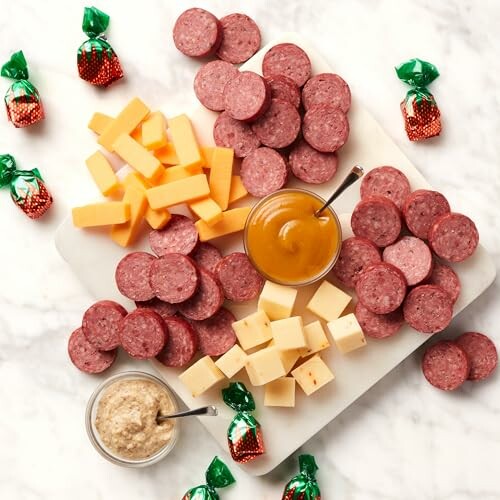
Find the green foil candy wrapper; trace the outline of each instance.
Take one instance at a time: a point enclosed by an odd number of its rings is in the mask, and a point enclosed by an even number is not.
[[[215,489],[224,488],[236,482],[227,466],[216,456],[210,464],[205,474],[206,484],[195,487],[189,490],[182,498],[182,500],[219,500],[219,496]]]
[[[45,115],[40,95],[38,91],[32,83],[28,81],[29,75],[27,63],[22,51],[18,51],[12,55],[10,60],[3,65],[0,72],[1,76],[15,80],[9,88],[4,99],[8,118],[16,128],[26,127],[34,124],[44,119]]]
[[[106,40],[104,33],[108,27],[110,18],[109,16],[95,7],[85,7],[82,28],[84,32],[89,38],[78,48],[77,61],[79,75],[82,79],[94,85],[106,87],[115,81],[123,78],[123,72],[118,58],[112,47]]]
[[[229,387],[222,390],[223,401],[230,407],[237,412],[236,416],[232,420],[227,432],[228,446],[232,457],[236,462],[245,463],[252,460],[265,453],[262,432],[260,424],[250,412],[255,411],[255,403],[252,394],[248,391],[243,383],[238,382],[234,383],[230,383]]]
[[[311,455],[305,454],[299,456],[299,463],[300,473],[292,478],[285,487],[282,500],[321,500],[321,495],[318,484],[315,477],[316,472],[318,469],[314,457]]]

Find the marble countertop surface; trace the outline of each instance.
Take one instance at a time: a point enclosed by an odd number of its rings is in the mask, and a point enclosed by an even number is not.
[[[0,126],[0,152],[14,154],[21,168],[39,167],[56,199],[49,215],[37,222],[29,221],[11,202],[5,189],[0,195],[0,445],[0,498],[7,500],[179,499],[188,488],[202,482],[207,464],[221,450],[196,420],[184,422],[181,440],[171,455],[155,466],[140,470],[122,469],[103,460],[90,445],[84,429],[84,409],[89,396],[101,378],[79,373],[68,360],[67,338],[92,300],[56,252],[52,236],[72,205],[88,201],[81,192],[82,183],[90,183],[83,161],[95,147],[95,140],[85,126],[93,110],[114,113],[131,97],[137,94],[169,115],[190,109],[195,101],[192,82],[198,63],[181,56],[172,44],[171,29],[178,14],[192,3],[146,0],[141,3],[97,0],[95,4],[112,16],[108,36],[124,67],[127,79],[106,90],[97,90],[77,78],[76,49],[85,38],[80,28],[84,2],[2,0],[0,23],[1,62],[22,47],[29,62],[31,78],[43,97],[47,118],[43,124],[27,130],[15,130],[2,115]],[[350,84],[353,93],[372,113],[429,181],[446,195],[453,206],[471,216],[477,224],[483,245],[490,251],[500,269],[500,220],[497,209],[500,192],[500,105],[498,87],[500,40],[497,23],[500,16],[500,5],[497,1],[361,0],[314,1],[200,1],[196,4],[220,15],[241,11],[255,18],[267,43],[285,30],[302,32]],[[419,366],[421,353],[415,353],[299,450],[314,454],[320,467],[318,475],[324,500],[497,500],[500,496],[498,465],[500,458],[500,387],[498,376],[451,394],[436,391],[424,381]],[[420,144],[407,141],[398,104],[407,90],[395,77],[393,65],[415,56],[432,61],[442,73],[431,89],[442,111],[443,136]],[[253,478],[232,465],[238,484],[220,493],[223,499],[279,499],[284,483],[296,472],[298,452],[266,477]],[[500,289],[498,281],[453,321],[442,337],[452,337],[468,329],[486,332],[500,345],[498,296]],[[111,373],[133,367],[153,371],[149,364],[132,363],[121,356]]]

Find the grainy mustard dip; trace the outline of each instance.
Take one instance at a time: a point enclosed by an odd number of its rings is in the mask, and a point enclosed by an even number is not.
[[[145,459],[152,455],[169,442],[172,436],[174,423],[168,420],[158,423],[156,419],[158,414],[166,415],[173,412],[175,408],[170,396],[156,383],[152,381],[136,379],[116,381],[106,389],[99,402],[95,422],[95,426],[105,446],[117,455],[129,459]]]

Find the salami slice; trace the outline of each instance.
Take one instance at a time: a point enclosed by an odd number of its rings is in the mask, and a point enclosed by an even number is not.
[[[149,280],[150,268],[152,262],[156,260],[156,257],[146,252],[133,252],[121,259],[115,271],[115,279],[118,289],[123,296],[135,301],[146,301],[154,298],[154,293],[151,288]]]
[[[309,58],[305,52],[301,48],[294,44],[290,43],[283,43],[273,46],[265,55],[262,64],[262,70],[265,77],[276,75],[283,75],[290,78],[300,87],[304,85],[311,75],[311,63]]]
[[[338,108],[332,105],[323,104],[312,107],[304,114],[302,132],[305,140],[315,149],[324,153],[333,153],[342,147],[347,141],[349,134],[349,123],[345,114]]]
[[[391,264],[382,262],[373,265],[364,270],[358,277],[355,287],[359,301],[371,312],[377,314],[387,314],[396,310],[402,303],[406,294],[406,281],[401,271]]]
[[[427,283],[439,286],[445,290],[449,295],[454,305],[460,295],[461,287],[460,281],[454,270],[448,266],[436,261],[434,264],[432,273]]]
[[[476,332],[466,332],[458,337],[455,342],[460,347],[465,351],[470,362],[471,367],[468,379],[474,381],[483,380],[491,375],[496,368],[498,361],[498,355],[495,345],[490,338],[483,334]]]
[[[215,315],[208,319],[201,321],[192,321],[191,323],[198,336],[199,348],[203,355],[216,356],[222,355],[235,345],[236,341],[236,335],[231,325],[237,320],[230,311],[222,307]]]
[[[224,97],[223,93],[225,86],[232,78],[236,77],[238,73],[238,68],[227,62],[218,60],[209,62],[200,68],[197,73],[194,80],[194,90],[197,97],[203,106],[214,111],[224,111]]]
[[[187,300],[193,296],[198,286],[199,280],[197,269],[191,259],[181,254],[167,254],[154,261],[150,269],[150,280],[152,288],[157,298],[166,302],[174,304],[178,304]]]
[[[221,44],[217,52],[217,56],[221,59],[230,63],[237,64],[245,62],[257,52],[261,44],[261,36],[260,31],[256,23],[249,16],[239,13],[235,13],[226,16],[220,19],[223,35]]]
[[[81,371],[91,374],[101,373],[110,367],[116,359],[117,354],[117,350],[101,351],[97,350],[87,339],[83,332],[82,328],[78,328],[70,336],[68,344],[68,353],[71,361]]]
[[[305,141],[301,139],[293,147],[289,155],[289,161],[292,173],[299,179],[306,183],[315,184],[321,184],[327,182],[333,178],[337,171],[338,163],[338,158],[336,153],[322,153],[314,149]]]
[[[285,185],[288,175],[288,170],[284,159],[279,153],[272,149],[265,147],[260,147],[248,155],[242,162],[240,170],[240,174],[242,182],[248,192],[255,197],[263,197],[280,189]]]
[[[340,253],[337,261],[333,269],[333,271],[338,280],[347,287],[354,288],[357,281],[362,272],[370,266],[381,262],[381,257],[380,252],[377,246],[368,239],[357,237],[352,237],[343,241]]]
[[[221,286],[213,275],[208,271],[203,268],[199,268],[199,285],[197,290],[193,296],[188,300],[179,305],[179,312],[188,319],[200,321],[212,317],[221,307],[224,301],[224,295]]]
[[[470,363],[464,350],[455,343],[447,340],[442,340],[431,346],[425,352],[422,361],[422,370],[425,377],[430,384],[439,389],[447,391],[456,390],[466,381],[470,371]]]
[[[177,317],[164,318],[168,331],[168,339],[163,350],[155,358],[167,367],[182,367],[190,363],[195,355],[198,348],[198,338],[192,326],[184,319]]]
[[[117,348],[120,344],[120,339],[119,335],[121,320],[128,312],[118,303],[108,300],[102,300],[94,304],[84,312],[82,323],[82,329],[88,341],[97,349],[101,351],[110,351]]]
[[[400,240],[384,249],[383,254],[383,260],[397,267],[403,274],[407,282],[408,286],[416,285],[429,277],[432,271],[433,265],[432,253],[426,243],[420,239],[412,236],[403,236]]]
[[[206,57],[215,54],[221,43],[223,34],[222,27],[218,19],[212,13],[200,8],[191,8],[181,14],[174,25],[173,34],[174,43],[177,49],[184,54],[191,57]]]
[[[217,146],[225,147],[233,149],[236,157],[241,158],[248,156],[251,152],[255,150],[260,146],[260,142],[249,124],[232,118],[227,112],[222,112],[215,121],[213,133],[214,139]]]
[[[198,232],[194,223],[189,217],[178,214],[172,214],[171,218],[167,224],[163,229],[151,231],[149,237],[150,246],[154,253],[160,257],[172,253],[179,253],[185,255],[190,254],[194,249],[198,243]]]
[[[149,309],[157,313],[165,320],[171,316],[177,313],[178,309],[177,305],[166,302],[161,300],[157,298],[150,299],[152,300],[141,302],[137,301],[136,304],[137,308]]]
[[[402,210],[405,201],[410,194],[410,184],[406,176],[399,170],[390,166],[382,166],[373,169],[363,178],[360,189],[360,193],[362,198],[375,195],[385,197],[394,202],[398,209]]]
[[[201,242],[192,253],[191,257],[196,263],[198,265],[215,274],[217,265],[222,259],[221,253],[218,248],[209,243]]]
[[[304,86],[302,90],[302,100],[305,111],[319,104],[331,104],[339,108],[343,113],[347,113],[351,105],[351,93],[348,85],[339,75],[330,73],[321,73],[310,78]]]
[[[441,287],[434,285],[420,285],[410,291],[405,300],[403,306],[403,312],[405,320],[411,327],[420,332],[430,334],[439,332],[445,329],[450,323],[452,319],[453,309],[453,304],[448,294]]]
[[[403,206],[403,215],[408,229],[416,236],[422,239],[428,239],[428,233],[431,227],[437,218],[442,215],[450,212],[450,205],[444,196],[439,192],[428,190],[416,190],[407,197]]]
[[[395,204],[387,198],[376,196],[372,196],[361,200],[356,206],[351,217],[351,225],[353,232],[356,236],[367,238],[378,246],[383,247],[387,246],[395,242],[399,236],[402,227],[400,213]]]
[[[121,327],[120,336],[121,344],[124,350],[132,357],[136,359],[149,359],[153,358],[159,354],[167,342],[168,336],[167,326],[159,314],[151,310],[140,308],[130,313],[123,318]]]
[[[249,122],[254,121],[264,113],[269,107],[271,100],[270,90],[263,78],[256,73],[249,71],[243,71],[227,83],[224,89],[224,109],[233,119]]]
[[[374,314],[360,302],[357,302],[355,309],[355,315],[365,335],[372,338],[381,339],[391,337],[398,333],[404,322],[404,320],[401,308],[399,308],[392,312],[387,314]]]
[[[440,257],[451,262],[462,262],[471,256],[477,248],[479,241],[479,235],[476,227],[473,221],[465,215],[457,213],[451,213],[443,215],[435,220],[429,232],[429,243],[433,251]]]
[[[290,78],[283,75],[271,75],[273,76],[264,77],[271,91],[271,98],[284,100],[290,102],[295,108],[299,108],[301,101],[301,96],[299,86]]]

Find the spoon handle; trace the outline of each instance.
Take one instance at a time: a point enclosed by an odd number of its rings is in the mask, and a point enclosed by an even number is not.
[[[158,415],[157,418],[158,421],[161,421],[174,418],[189,416],[198,416],[202,415],[207,416],[218,416],[218,409],[214,406],[207,406],[203,407],[176,413],[168,415]]]

